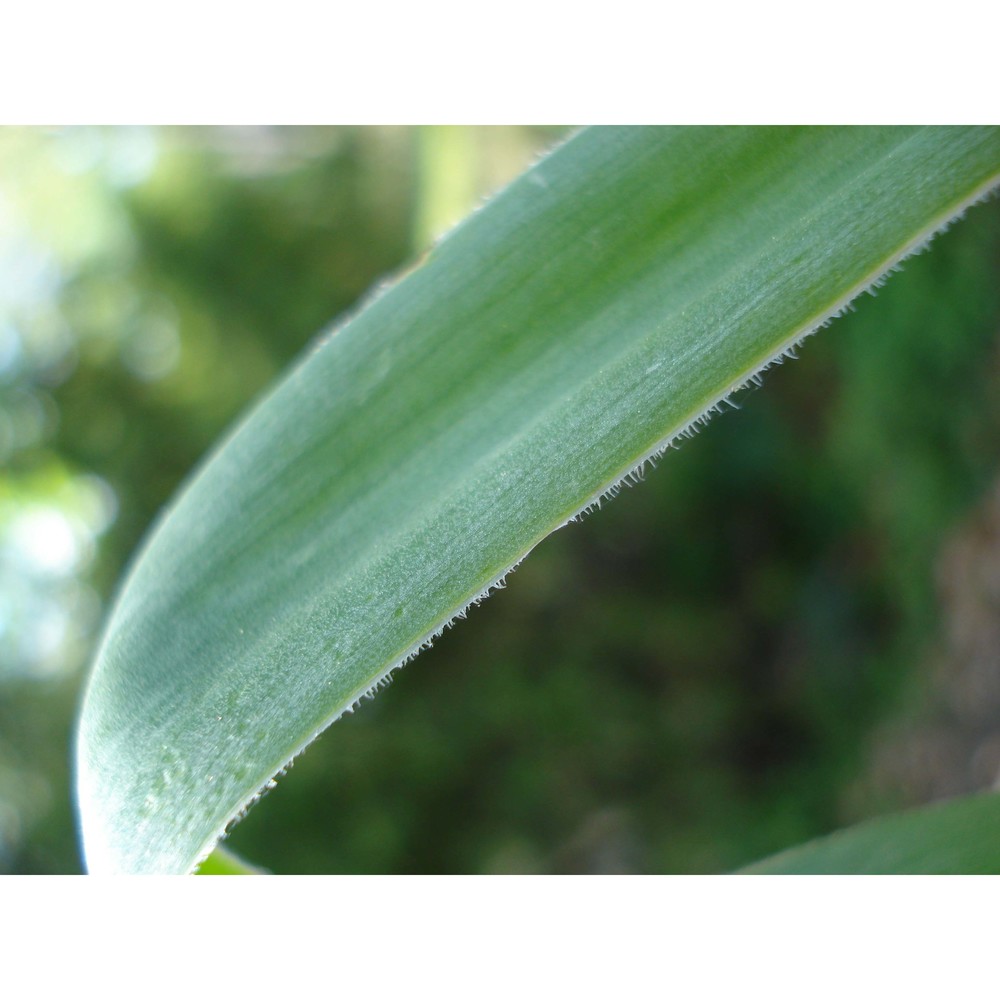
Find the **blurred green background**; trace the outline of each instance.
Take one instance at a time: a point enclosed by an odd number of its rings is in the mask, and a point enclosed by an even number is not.
[[[490,600],[397,675],[391,687],[326,733],[233,832],[231,847],[277,872],[718,872],[887,809],[993,785],[1000,758],[1000,199],[977,208],[881,289],[737,400],[743,412],[723,415],[605,509],[549,538]],[[0,140],[0,873],[60,873],[80,871],[70,787],[73,715],[104,610],[118,578],[151,519],[222,429],[318,332],[567,132],[559,128],[4,128]]]

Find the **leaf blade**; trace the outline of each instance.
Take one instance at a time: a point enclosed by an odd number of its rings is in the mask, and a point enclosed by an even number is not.
[[[1000,874],[1000,795],[988,793],[937,804],[872,820],[780,853],[744,868],[738,873],[764,875],[801,874]]]
[[[499,579],[539,541],[614,486],[618,479],[831,313],[992,183],[1000,166],[997,130],[611,130],[587,131],[561,148],[438,246],[424,265],[317,346],[211,457],[151,536],[114,609],[88,690],[79,736],[79,795],[86,853],[91,870],[190,870],[236,812],[322,729]],[[904,206],[894,192],[903,183],[910,189]]]

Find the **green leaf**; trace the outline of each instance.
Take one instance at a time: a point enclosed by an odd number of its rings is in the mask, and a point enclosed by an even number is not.
[[[198,866],[196,874],[201,875],[262,875],[267,873],[262,869],[254,866],[230,850],[218,844],[206,859]]]
[[[872,820],[786,851],[742,869],[741,874],[1000,874],[1000,794],[983,795],[955,800]]]
[[[313,738],[494,587],[543,537],[607,497],[727,399],[992,187],[1000,174],[1000,130],[993,128],[813,129],[607,129],[581,132],[451,233],[413,273],[376,296],[351,321],[323,337],[200,468],[151,534],[124,584],[96,659],[78,730],[78,795],[85,853],[90,871],[186,872],[208,853],[230,822]]]

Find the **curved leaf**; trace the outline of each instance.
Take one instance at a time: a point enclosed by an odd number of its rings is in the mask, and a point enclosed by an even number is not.
[[[314,737],[492,587],[545,536],[590,506],[814,329],[991,187],[1000,172],[1000,130],[990,128],[870,129],[614,129],[585,130],[544,160],[442,241],[426,262],[317,344],[207,461],[151,533],[114,607],[89,683],[78,738],[78,797],[87,864],[92,871],[184,872],[206,855],[232,818]]]
[[[872,820],[786,851],[742,869],[741,874],[1000,874],[1000,795],[991,793],[952,801]]]

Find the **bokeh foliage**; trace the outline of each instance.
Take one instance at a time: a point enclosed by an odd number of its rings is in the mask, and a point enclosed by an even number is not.
[[[233,834],[234,848],[276,871],[722,871],[914,797],[911,788],[877,789],[869,777],[872,743],[885,719],[920,709],[940,625],[932,576],[941,545],[990,487],[1000,469],[1000,202],[979,207],[881,291],[806,345],[801,359],[767,375],[764,388],[738,397],[743,412],[721,417],[603,511],[545,541],[497,594],[396,677],[394,684],[320,739]],[[9,322],[22,349],[2,373],[5,413],[27,395],[40,401],[39,431],[7,450],[4,528],[31,506],[58,503],[89,527],[89,549],[61,579],[74,627],[42,670],[21,645],[0,676],[0,865],[11,871],[78,871],[68,787],[68,740],[81,666],[95,635],[97,613],[150,520],[225,425],[328,322],[462,213],[469,198],[498,184],[559,135],[559,130],[215,130],[0,132],[0,183],[55,272],[44,297],[18,305]],[[3,638],[30,631],[26,608],[14,617],[25,577],[4,547]]]

